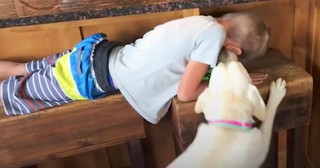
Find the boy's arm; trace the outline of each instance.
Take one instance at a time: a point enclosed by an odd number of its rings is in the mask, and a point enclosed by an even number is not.
[[[257,85],[261,84],[268,76],[268,74],[262,73],[249,73],[250,77],[252,81],[252,84]]]
[[[202,63],[196,61],[190,60],[187,65],[184,73],[180,81],[180,83],[178,89],[177,96],[180,101],[187,101],[196,100],[203,90],[208,86],[208,82],[203,82],[203,78],[208,69],[209,65]]]

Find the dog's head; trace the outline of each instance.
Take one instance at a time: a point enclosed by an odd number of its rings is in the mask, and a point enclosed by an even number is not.
[[[198,100],[196,104],[196,112],[203,112],[206,119],[226,119],[245,120],[252,119],[252,115],[256,116],[260,120],[264,120],[265,112],[265,104],[262,99],[258,90],[252,83],[249,75],[247,71],[241,63],[232,58],[236,58],[237,57],[233,53],[226,51],[227,57],[225,58],[231,58],[231,59],[225,59],[216,66],[212,71],[210,80],[208,88],[200,95]]]

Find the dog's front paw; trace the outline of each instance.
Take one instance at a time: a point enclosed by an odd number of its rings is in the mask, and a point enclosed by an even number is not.
[[[272,82],[270,88],[270,100],[271,100],[275,103],[280,103],[281,101],[284,97],[286,93],[286,81],[281,78],[276,79],[278,80]]]

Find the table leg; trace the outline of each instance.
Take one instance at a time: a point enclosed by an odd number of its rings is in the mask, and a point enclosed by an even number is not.
[[[131,161],[131,167],[134,168],[143,168],[145,167],[143,153],[141,142],[141,140],[139,139],[133,139],[135,140],[131,140],[126,144],[128,145],[129,153]]]
[[[288,139],[287,145],[288,143],[287,152],[287,164],[288,168],[302,168],[304,167],[304,163],[306,148],[306,136],[307,126],[305,127],[300,127],[288,130],[288,136],[287,141]]]
[[[180,147],[178,143],[179,143],[175,136],[174,137],[174,144],[176,157],[177,157],[182,153],[182,149]]]

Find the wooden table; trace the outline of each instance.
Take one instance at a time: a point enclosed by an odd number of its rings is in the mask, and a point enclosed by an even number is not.
[[[276,50],[269,50],[265,56],[252,61],[252,64],[245,65],[249,72],[264,72],[269,74],[268,79],[262,84],[258,86],[258,88],[264,100],[266,100],[269,90],[269,86],[272,81],[280,77],[286,80],[287,84],[287,89],[286,96],[281,103],[278,109],[273,128],[274,132],[278,132],[280,130],[287,130],[287,167],[302,167],[305,153],[305,139],[307,127],[310,121],[311,113],[312,97],[313,81],[310,75],[290,62],[282,53]],[[196,134],[197,128],[200,123],[204,121],[204,118],[202,114],[196,114],[194,111],[195,102],[182,102],[175,98],[174,97],[172,108],[171,108],[173,128],[176,141],[176,147],[179,152],[184,151],[193,140]],[[277,167],[278,141],[277,133],[272,136],[272,140],[269,153],[264,166],[272,168]]]
[[[22,116],[9,117],[4,115],[3,109],[1,109],[0,114],[0,167],[20,167],[38,163],[39,161],[59,158],[90,151],[122,143],[128,143],[132,167],[140,168],[144,166],[143,161],[143,157],[141,145],[139,140],[145,137],[143,118],[130,106],[121,94],[117,94],[93,101],[79,101],[53,108]]]

